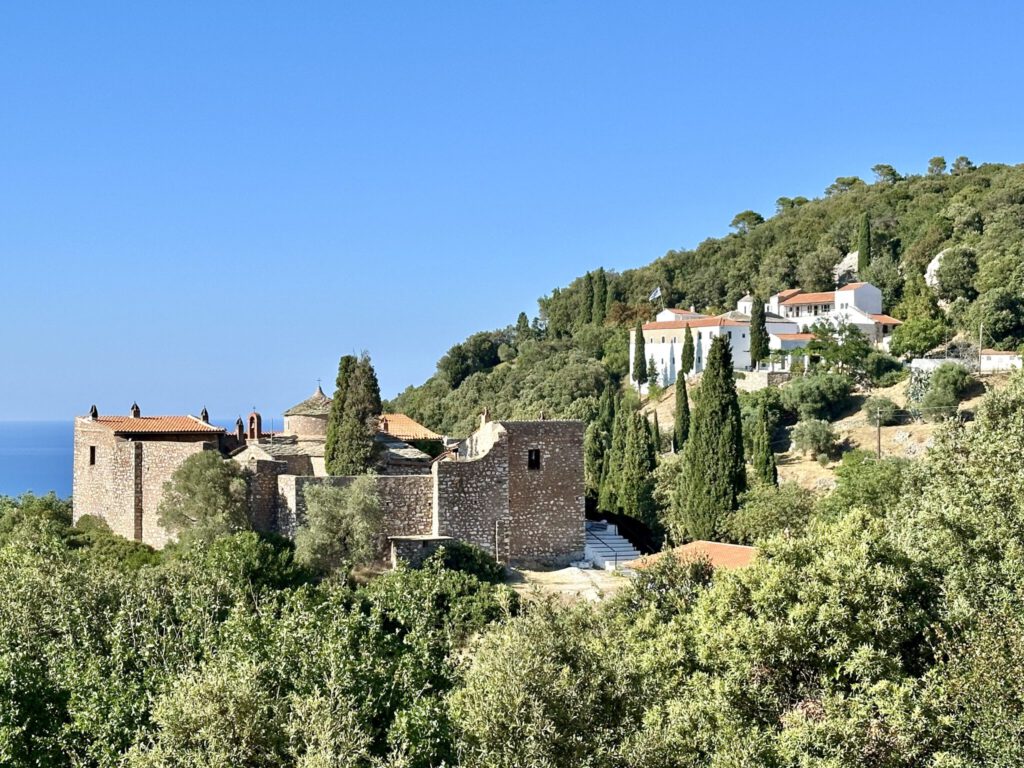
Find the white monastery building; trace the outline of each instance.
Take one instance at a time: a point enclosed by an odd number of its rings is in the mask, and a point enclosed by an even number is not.
[[[856,282],[828,292],[805,293],[799,287],[774,294],[765,305],[765,323],[769,336],[769,346],[773,353],[781,353],[778,362],[761,364],[763,369],[788,371],[790,353],[806,346],[814,337],[810,330],[817,323],[855,325],[875,347],[887,349],[893,329],[902,322],[882,312],[882,292],[870,283]],[[754,299],[748,295],[739,300],[736,310],[716,316],[703,315],[692,309],[664,309],[657,314],[654,321],[643,325],[646,356],[654,359],[663,387],[674,383],[680,372],[684,335],[688,329],[694,340],[694,369],[684,372],[688,375],[702,372],[707,351],[715,337],[724,336],[729,338],[735,369],[752,370],[749,352],[750,320]],[[630,372],[631,378],[635,345],[635,330],[630,337]]]

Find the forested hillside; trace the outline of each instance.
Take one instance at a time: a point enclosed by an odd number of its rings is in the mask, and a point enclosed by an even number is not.
[[[749,210],[735,215],[732,235],[705,240],[694,250],[673,250],[646,266],[616,274],[599,268],[539,300],[539,316],[530,321],[524,312],[514,326],[475,334],[449,350],[428,382],[402,392],[388,407],[403,412],[445,434],[463,435],[472,430],[476,415],[485,406],[498,418],[559,417],[594,418],[603,389],[619,384],[627,369],[627,329],[654,312],[647,296],[660,287],[664,306],[694,306],[709,313],[728,310],[748,291],[764,296],[794,285],[811,291],[832,288],[834,266],[848,253],[859,250],[860,277],[881,287],[889,313],[910,321],[901,331],[897,352],[917,355],[962,331],[974,339],[983,326],[985,346],[1016,348],[1024,342],[1024,165],[974,164],[961,156],[948,168],[943,158],[933,158],[925,175],[902,175],[889,165],[876,165],[873,184],[856,177],[839,177],[816,199],[780,197],[770,218]],[[930,260],[945,249],[937,291],[924,288],[923,273]]]

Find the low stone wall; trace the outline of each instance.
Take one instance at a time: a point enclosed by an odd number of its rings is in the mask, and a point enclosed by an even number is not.
[[[380,499],[385,524],[383,536],[403,536],[429,534],[432,529],[433,478],[428,475],[374,475],[374,480]],[[281,475],[277,478],[277,533],[293,538],[306,519],[305,489],[313,485],[324,485],[344,487],[354,481],[355,477],[324,477]]]
[[[737,389],[741,391],[752,392],[760,390],[770,386],[779,386],[787,381],[791,378],[791,374],[787,371],[743,371],[743,378],[736,377],[736,383]]]

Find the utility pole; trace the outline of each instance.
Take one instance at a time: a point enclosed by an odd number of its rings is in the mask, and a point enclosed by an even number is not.
[[[979,377],[982,373],[983,347],[983,323],[979,323],[978,352],[978,371]]]

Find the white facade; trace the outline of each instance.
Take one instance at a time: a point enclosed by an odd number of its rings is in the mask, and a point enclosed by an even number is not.
[[[888,349],[891,333],[902,322],[882,313],[882,295],[880,289],[869,283],[850,283],[834,291],[806,293],[799,289],[790,289],[773,295],[766,305],[766,310],[796,323],[801,331],[806,331],[817,323],[840,324],[853,324],[876,346]],[[737,306],[743,305],[744,299]]]
[[[1007,371],[1022,368],[1022,359],[1020,354],[1010,351],[1003,351],[988,349],[982,350],[979,373],[986,373]]]

